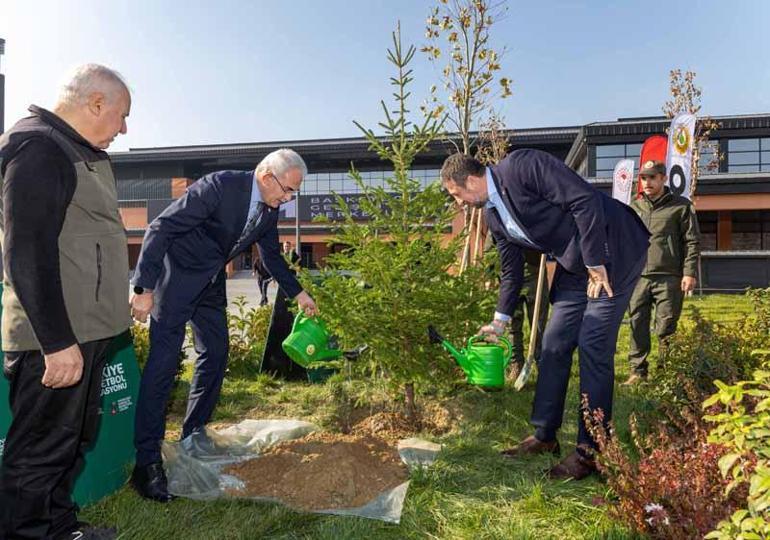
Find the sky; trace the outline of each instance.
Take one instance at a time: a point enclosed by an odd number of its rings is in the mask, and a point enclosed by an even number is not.
[[[425,20],[436,0],[185,0],[0,0],[0,37],[7,41],[0,68],[6,77],[5,128],[24,116],[29,103],[52,107],[61,80],[72,67],[89,62],[105,63],[121,72],[131,87],[133,101],[127,135],[118,138],[109,150],[164,146],[300,140],[360,136],[353,119],[374,130],[382,119],[380,101],[390,96],[389,78],[394,72],[385,55],[399,20],[404,44],[425,45]],[[507,49],[500,73],[513,80],[513,97],[496,104],[509,128],[579,125],[618,118],[657,115],[668,96],[668,73],[671,68],[693,69],[703,90],[703,114],[724,115],[770,112],[770,4],[767,0],[631,1],[509,0],[507,16],[492,28],[492,45],[496,50]],[[440,69],[419,52],[415,55],[412,109],[416,111],[431,84],[440,84]]]

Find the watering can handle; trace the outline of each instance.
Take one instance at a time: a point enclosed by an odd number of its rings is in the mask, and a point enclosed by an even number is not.
[[[299,310],[294,320],[291,331],[294,332],[296,331],[298,327],[307,317],[302,310]]]
[[[481,335],[475,335],[468,339],[468,347],[469,347],[477,341],[483,338],[483,336]]]
[[[512,345],[507,339],[503,337],[498,337],[498,343],[504,345],[506,350],[505,354],[505,358],[506,364],[510,359],[512,355]],[[477,335],[471,337],[468,342],[468,347],[469,347],[484,336]]]

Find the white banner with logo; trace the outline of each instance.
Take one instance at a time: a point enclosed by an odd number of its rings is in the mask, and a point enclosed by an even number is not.
[[[666,165],[667,167],[668,180],[667,184],[673,193],[687,198],[691,196],[690,189],[692,178],[692,164],[696,118],[694,114],[679,114],[672,121],[669,133]]]
[[[623,159],[618,162],[614,168],[613,177],[612,197],[627,205],[630,205],[631,194],[633,185],[634,173],[634,161],[629,159]]]

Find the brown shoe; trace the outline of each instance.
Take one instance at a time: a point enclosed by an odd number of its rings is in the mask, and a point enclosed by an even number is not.
[[[588,476],[597,472],[595,460],[583,457],[576,450],[556,465],[550,469],[548,473],[550,478],[555,479],[569,479],[580,480]]]
[[[633,386],[646,381],[648,376],[636,373],[632,373],[624,383],[622,383],[622,386]]]
[[[560,455],[560,446],[558,440],[554,439],[553,441],[547,442],[541,441],[534,436],[529,436],[512,448],[506,449],[500,452],[504,457],[515,458],[546,453],[551,453],[555,455]]]

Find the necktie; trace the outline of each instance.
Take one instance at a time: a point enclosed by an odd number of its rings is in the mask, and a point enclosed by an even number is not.
[[[227,258],[228,261],[234,257],[248,245],[246,244],[251,244],[252,242],[250,237],[259,224],[264,213],[263,208],[264,204],[260,202],[257,205],[255,212],[249,217],[239,238],[231,250]]]

